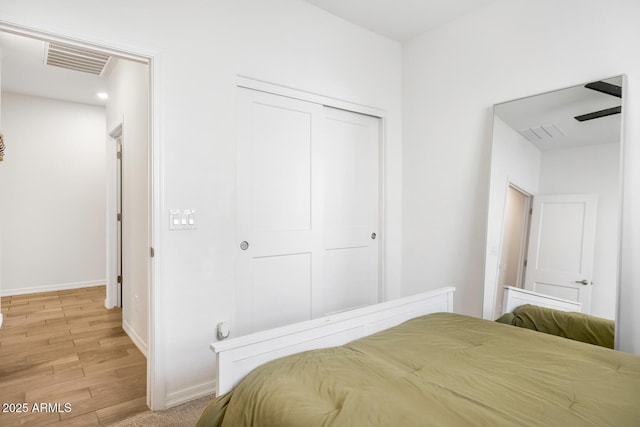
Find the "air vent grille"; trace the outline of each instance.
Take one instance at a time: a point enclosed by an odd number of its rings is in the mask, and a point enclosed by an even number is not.
[[[528,140],[532,142],[549,141],[553,139],[560,139],[566,136],[565,132],[556,124],[549,124],[536,127],[526,128],[517,131]]]
[[[102,75],[107,66],[111,60],[111,56],[98,52],[73,46],[55,43],[48,43],[45,52],[45,63],[49,65],[92,74],[97,75]]]

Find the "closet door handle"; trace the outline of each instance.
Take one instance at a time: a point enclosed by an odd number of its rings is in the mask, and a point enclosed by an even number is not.
[[[593,283],[588,281],[589,280],[584,279],[582,280],[573,282],[576,283],[578,283],[584,285],[588,285]]]
[[[240,244],[241,251],[242,250],[247,250],[249,246],[249,243],[246,241],[242,241]]]

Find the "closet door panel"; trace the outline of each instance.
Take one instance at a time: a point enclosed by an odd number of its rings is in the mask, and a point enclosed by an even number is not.
[[[347,310],[352,308],[374,304],[378,302],[378,273],[377,268],[372,268],[371,257],[377,255],[371,248],[367,250],[362,248],[347,248],[327,251],[325,255],[324,307],[325,314]]]
[[[323,297],[325,312],[339,311],[379,302],[379,214],[380,210],[379,197],[379,119],[361,114],[325,107],[322,144],[325,152],[324,168],[323,207],[323,245],[325,267]]]
[[[239,331],[243,334],[286,325],[310,318],[311,264],[311,253],[306,253],[280,256],[258,257],[252,259],[250,270],[246,272],[251,274],[250,280],[245,284],[247,293],[238,302],[238,308],[244,315],[240,318],[242,327]]]
[[[256,231],[302,231],[311,229],[311,113],[302,109],[294,110],[272,105],[254,103],[252,107],[252,134],[248,142],[249,172],[251,176],[250,188],[253,205],[251,211],[251,222]]]
[[[321,109],[317,104],[245,89],[238,89],[239,114],[237,150],[237,255],[237,328],[240,335],[311,318],[311,294],[314,284],[314,241],[318,240],[319,227],[314,221],[314,197],[312,160],[315,140],[314,133]]]

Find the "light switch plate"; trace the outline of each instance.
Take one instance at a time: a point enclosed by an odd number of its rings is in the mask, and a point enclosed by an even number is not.
[[[197,220],[196,219],[196,210],[192,209],[170,209],[169,212],[169,230],[191,230],[196,229]]]

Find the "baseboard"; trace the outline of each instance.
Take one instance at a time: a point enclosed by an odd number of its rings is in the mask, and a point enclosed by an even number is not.
[[[148,359],[148,349],[147,345],[143,339],[139,336],[131,325],[123,319],[122,325],[123,329],[127,334],[136,346],[143,354]]]
[[[213,380],[175,392],[169,393],[166,400],[166,409],[180,405],[199,398],[207,396],[213,396],[215,393],[216,385],[216,381]]]
[[[101,279],[99,280],[59,284],[45,285],[34,287],[14,289],[4,289],[0,290],[0,296],[2,297],[18,295],[22,295],[46,292],[58,291],[76,289],[88,287],[105,286],[105,280]]]

